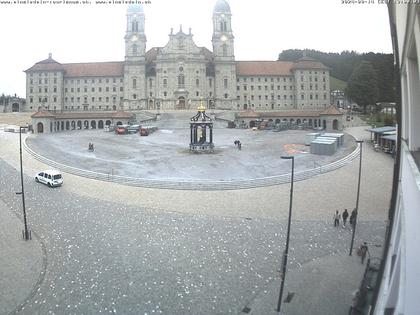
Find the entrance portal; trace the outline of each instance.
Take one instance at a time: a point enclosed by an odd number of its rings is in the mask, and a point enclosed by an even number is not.
[[[43,123],[39,122],[37,125],[37,133],[43,133]]]
[[[176,105],[176,109],[183,110],[181,109],[185,109],[185,99],[182,95],[181,97],[179,97],[177,102]]]
[[[19,104],[17,103],[13,103],[12,106],[12,112],[19,112]]]

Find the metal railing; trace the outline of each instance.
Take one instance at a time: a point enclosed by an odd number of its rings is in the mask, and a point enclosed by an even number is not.
[[[189,180],[167,179],[151,179],[114,175],[113,172],[109,173],[104,173],[91,171],[70,166],[54,161],[32,150],[27,144],[25,138],[24,146],[25,150],[32,156],[39,161],[67,173],[88,178],[104,181],[139,187],[164,189],[185,190],[232,190],[254,188],[272,186],[283,184],[290,182],[291,173],[251,179],[237,180]],[[295,172],[295,181],[305,180],[340,168],[348,164],[359,155],[360,148],[358,145],[353,152],[341,159],[326,165],[321,165],[312,169]]]

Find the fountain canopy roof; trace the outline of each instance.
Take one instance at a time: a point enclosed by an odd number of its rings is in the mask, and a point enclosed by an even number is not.
[[[198,106],[198,110],[197,114],[190,118],[190,121],[193,122],[198,122],[202,123],[203,122],[208,123],[212,123],[212,118],[205,113],[206,108],[205,107],[203,104],[203,102],[202,101],[199,107]]]

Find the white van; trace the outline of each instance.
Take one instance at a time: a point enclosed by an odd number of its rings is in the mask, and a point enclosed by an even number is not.
[[[38,173],[35,177],[35,181],[43,183],[51,187],[61,186],[63,184],[63,180],[62,176],[60,172],[56,170],[45,170],[45,171]]]

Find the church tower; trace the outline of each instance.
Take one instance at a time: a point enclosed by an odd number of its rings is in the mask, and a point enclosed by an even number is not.
[[[215,70],[215,104],[217,108],[233,109],[233,105],[236,99],[236,66],[234,54],[234,38],[232,30],[230,6],[226,0],[217,0],[213,12],[213,34],[212,39]]]
[[[125,38],[125,51],[124,74],[124,103],[122,109],[128,110],[133,109],[141,109],[145,108],[146,102],[146,62],[145,58],[146,46],[145,23],[145,17],[142,5],[129,5],[127,11],[127,26]]]

